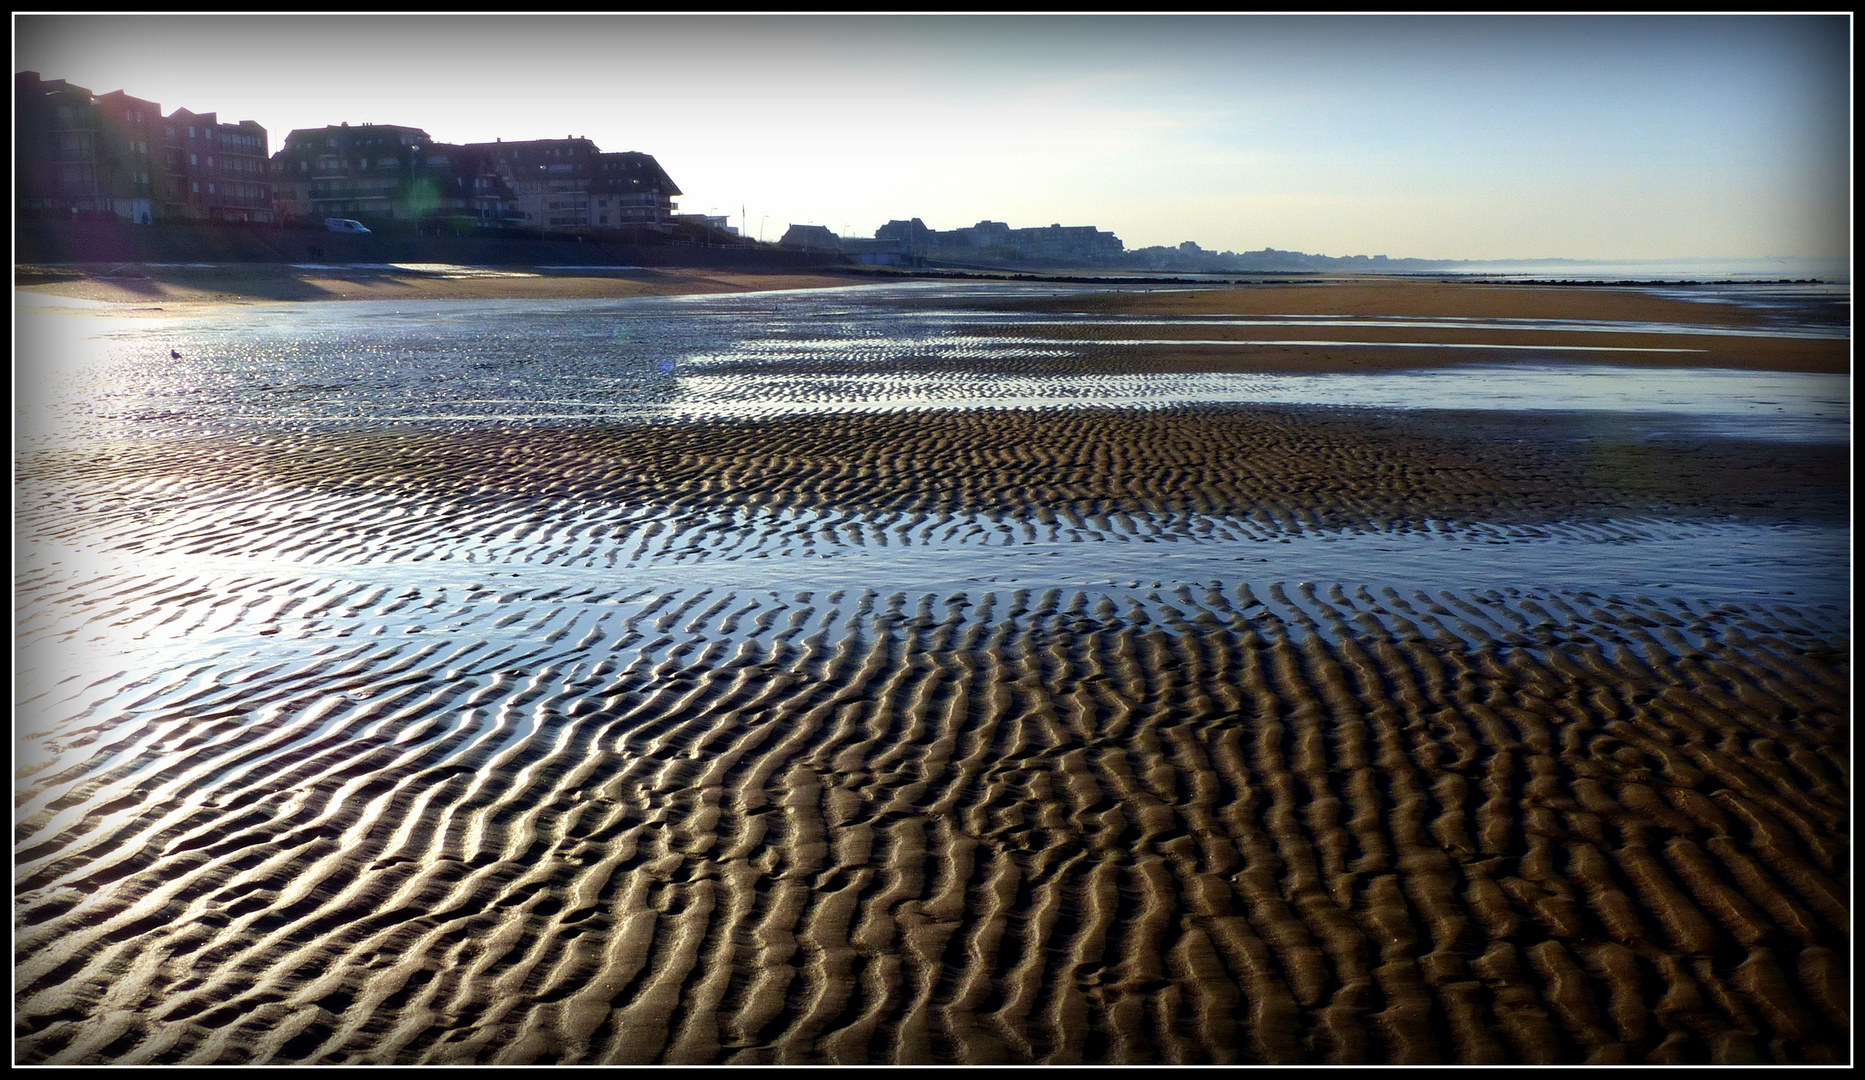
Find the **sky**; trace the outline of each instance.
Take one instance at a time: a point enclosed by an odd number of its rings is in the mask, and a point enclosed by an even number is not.
[[[1851,22],[1848,16],[1147,16],[15,15],[14,67],[86,86],[265,125],[275,151],[292,129],[361,121],[419,126],[443,143],[586,136],[603,149],[651,152],[684,192],[680,211],[730,215],[731,224],[774,241],[793,222],[866,237],[889,219],[919,217],[936,230],[998,219],[1014,226],[1091,225],[1117,233],[1129,248],[1193,241],[1208,249],[1456,259],[1848,258],[1850,251]]]

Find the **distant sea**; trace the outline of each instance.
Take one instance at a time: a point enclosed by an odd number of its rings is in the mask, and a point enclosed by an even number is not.
[[[1631,280],[1764,281],[1817,279],[1824,282],[1850,282],[1850,268],[1846,260],[1777,257],[1744,259],[1700,259],[1601,261],[1558,259],[1511,261],[1478,261],[1449,264],[1428,273],[1466,274],[1486,278],[1524,278],[1562,280]]]

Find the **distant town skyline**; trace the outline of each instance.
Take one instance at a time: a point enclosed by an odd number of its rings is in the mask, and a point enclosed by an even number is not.
[[[1850,16],[1263,17],[1259,16],[960,17],[15,15],[14,69],[266,126],[275,151],[293,129],[349,122],[411,124],[448,143],[586,136],[607,149],[652,153],[683,190],[682,211],[726,215],[750,235],[774,240],[793,222],[866,237],[889,219],[919,217],[938,230],[994,219],[1017,226],[1090,225],[1117,233],[1130,248],[1194,241],[1208,248],[1449,259],[1846,257],[1850,238]]]

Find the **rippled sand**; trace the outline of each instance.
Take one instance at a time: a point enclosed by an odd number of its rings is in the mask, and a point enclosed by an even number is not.
[[[1849,624],[1842,591],[1731,596],[1619,586],[1614,562],[1673,517],[1733,530],[1844,519],[1845,448],[1706,441],[1598,448],[1567,418],[1401,416],[1321,409],[1186,407],[1171,409],[840,414],[648,424],[163,433],[36,446],[20,460],[20,672],[16,799],[16,1056],[29,1063],[1817,1062],[1843,1060],[1849,1040]],[[1452,536],[1474,562],[1542,538],[1598,550],[1598,582],[1473,589],[1294,579],[1234,562],[1321,532],[1341,539]],[[1122,581],[1085,580],[1077,553],[1106,551],[1123,554]]]

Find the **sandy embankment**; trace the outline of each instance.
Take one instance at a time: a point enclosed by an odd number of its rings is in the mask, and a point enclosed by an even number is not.
[[[267,303],[280,301],[401,300],[588,299],[834,287],[866,283],[859,279],[827,273],[782,274],[683,268],[556,269],[532,267],[494,268],[399,264],[393,267],[295,266],[271,264],[223,264],[209,267],[87,264],[75,267],[23,268],[16,273],[16,287],[25,292],[131,306]]]
[[[1832,1062],[1847,1048],[1850,689],[1846,641],[1788,611],[1592,594],[1421,593],[1260,582],[1196,583],[1133,598],[1062,589],[815,589],[796,554],[967,528],[1017,537],[1026,519],[1113,536],[1146,514],[1253,515],[1269,529],[1452,517],[1560,522],[1670,506],[1735,507],[1684,452],[1602,469],[1560,439],[1520,447],[1506,422],[1453,435],[1291,411],[1183,410],[1146,416],[927,413],[464,436],[360,433],[124,446],[26,463],[19,528],[31,540],[96,544],[126,567],[97,577],[50,565],[23,573],[32,640],[205,634],[211,652],[50,692],[20,726],[16,1051],[23,1062],[636,1063]],[[769,571],[757,588],[645,588],[623,547],[648,530],[668,533],[673,570],[722,541]],[[851,512],[736,536],[659,521],[622,539],[613,513],[645,502],[697,515],[740,505]],[[1843,497],[1843,480],[1810,476],[1785,452],[1753,478],[1766,515]],[[163,556],[258,558],[231,575],[162,572]],[[588,566],[582,577],[533,582],[524,570]],[[414,568],[417,578],[370,578],[375,564]]]

